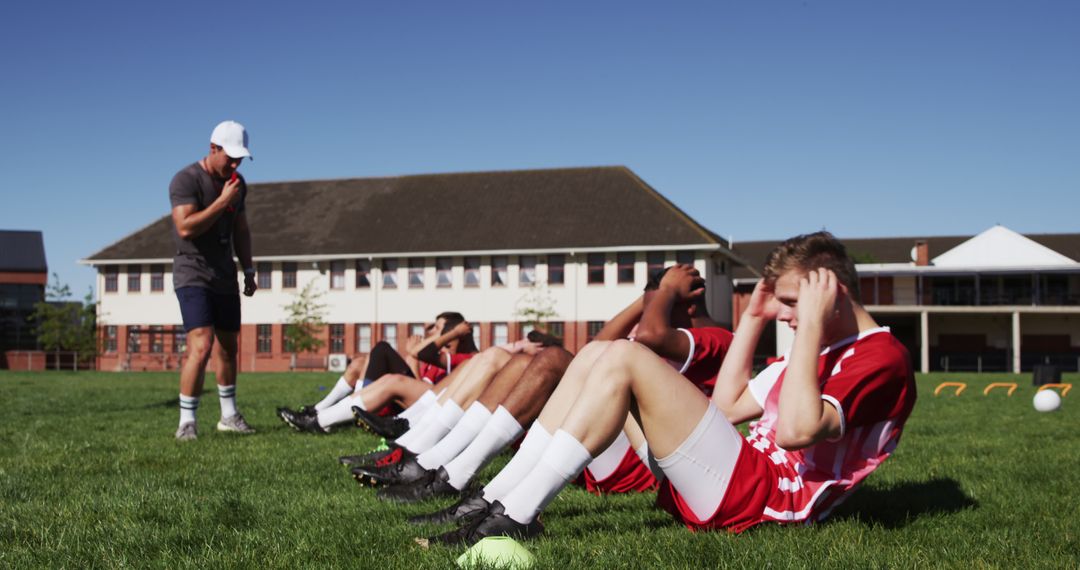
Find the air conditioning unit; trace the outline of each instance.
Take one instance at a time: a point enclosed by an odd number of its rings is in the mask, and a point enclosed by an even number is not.
[[[331,354],[328,358],[328,370],[334,372],[343,372],[347,369],[348,360],[347,355],[343,354]]]

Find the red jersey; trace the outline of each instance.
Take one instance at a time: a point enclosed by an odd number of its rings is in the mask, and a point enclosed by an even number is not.
[[[673,487],[667,481],[662,485],[658,503],[692,528],[726,528],[736,533],[763,522],[809,522],[823,519],[852,492],[865,477],[890,456],[899,441],[903,426],[915,404],[916,389],[908,351],[884,327],[867,331],[826,348],[819,357],[818,369],[822,398],[835,407],[841,417],[841,436],[800,450],[788,451],[775,444],[775,437],[780,389],[786,372],[786,357],[770,366],[749,383],[749,389],[763,410],[762,416],[750,425],[750,433],[743,443],[729,487],[716,513],[707,520],[698,520]]]
[[[433,365],[425,362],[421,362],[418,369],[421,379],[433,384],[437,384],[462,363],[477,354],[473,352],[471,353],[446,353],[440,357],[445,360],[445,367]]]
[[[672,366],[679,366],[679,371],[707,396],[711,396],[719,369],[731,343],[733,336],[731,332],[721,327],[701,327],[703,328],[677,329],[689,337],[690,345],[686,360],[682,363],[672,362]],[[657,488],[658,482],[651,470],[640,459],[635,450],[630,447],[615,472],[601,480],[597,481],[588,469],[584,470],[580,481],[588,491],[596,494],[650,491]]]

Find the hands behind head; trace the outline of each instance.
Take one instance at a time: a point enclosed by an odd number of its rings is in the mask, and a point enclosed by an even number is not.
[[[810,323],[819,323],[823,325],[829,322],[839,314],[839,301],[846,293],[846,289],[840,284],[835,272],[825,268],[819,268],[809,272],[800,279],[798,302],[796,307],[798,322],[803,325]]]
[[[772,285],[766,285],[766,281],[762,279],[756,285],[751,295],[749,304],[745,310],[745,316],[767,320],[775,320],[779,311],[779,301],[774,297]]]
[[[695,300],[703,296],[705,291],[705,279],[701,277],[700,272],[691,265],[685,264],[678,264],[668,269],[661,280],[660,287],[674,290],[679,301],[690,301]]]

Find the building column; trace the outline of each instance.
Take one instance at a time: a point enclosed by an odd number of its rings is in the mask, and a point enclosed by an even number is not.
[[[929,348],[930,344],[928,312],[924,310],[920,314],[920,334],[921,338],[920,345],[920,369],[923,374],[929,373],[930,369],[929,362]]]
[[[1013,373],[1021,373],[1021,334],[1020,315],[1019,311],[1012,312],[1012,347]]]

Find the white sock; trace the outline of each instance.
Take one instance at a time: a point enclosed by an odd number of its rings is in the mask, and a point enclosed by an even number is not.
[[[455,458],[444,465],[449,477],[448,481],[455,489],[463,490],[476,473],[505,447],[517,438],[524,430],[514,417],[501,404],[488,420],[473,441]]]
[[[410,428],[401,436],[395,440],[395,444],[406,448],[411,442],[415,441],[428,426],[433,423],[441,410],[442,406],[437,401],[432,403],[426,411],[414,422],[410,419]]]
[[[198,408],[200,397],[191,397],[180,394],[179,399],[180,414],[179,425],[191,422],[196,422],[196,412]]]
[[[587,469],[596,481],[602,481],[612,475],[618,468],[630,447],[630,442],[625,433],[620,431],[613,443],[588,464]]]
[[[223,419],[231,417],[237,414],[236,403],[236,384],[229,386],[225,386],[219,385],[217,386],[221,411],[221,418]]]
[[[548,505],[567,483],[576,477],[592,459],[591,454],[579,441],[568,433],[560,429],[556,431],[540,460],[525,478],[500,501],[505,508],[505,514],[519,523],[528,524]]]
[[[413,440],[403,447],[414,453],[418,454],[428,450],[433,447],[450,432],[463,416],[464,412],[458,404],[452,400],[449,400],[442,405],[441,409],[433,421]]]
[[[466,410],[464,414],[454,427],[435,445],[417,457],[418,463],[426,469],[434,469],[443,465],[458,455],[478,434],[492,414],[484,405],[477,400]]]
[[[320,427],[325,429],[335,425],[347,422],[353,419],[353,414],[351,408],[356,405],[355,398],[346,398],[331,406],[318,412],[317,417]]]
[[[330,393],[314,406],[317,411],[321,411],[337,403],[342,399],[353,393],[353,387],[349,385],[344,376],[341,376],[331,390]]]
[[[534,421],[521,445],[510,461],[484,488],[484,499],[489,503],[499,500],[517,485],[534,467],[540,459],[552,437],[538,421]]]
[[[415,419],[421,417],[437,401],[437,397],[434,392],[429,390],[424,393],[420,398],[398,415],[399,418],[408,419],[411,425]]]

